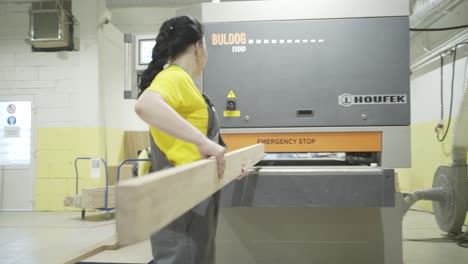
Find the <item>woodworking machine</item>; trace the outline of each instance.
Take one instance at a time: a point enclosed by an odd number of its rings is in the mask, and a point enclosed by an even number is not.
[[[208,60],[201,82],[204,91],[213,101],[217,109],[224,139],[231,150],[258,143],[264,143],[267,155],[254,169],[250,176],[229,186],[222,191],[222,210],[218,240],[218,259],[227,264],[233,251],[237,252],[231,263],[402,263],[400,195],[395,191],[394,168],[406,168],[410,166],[410,117],[408,1],[335,0],[331,1],[302,1],[294,4],[290,1],[259,1],[208,3],[179,10],[178,14],[190,14],[204,23]]]
[[[402,263],[402,196],[396,188],[394,168],[410,168],[409,20],[409,0],[341,0],[277,1],[248,1],[205,3],[179,9],[177,15],[190,15],[204,24],[208,61],[202,77],[195,82],[209,96],[216,107],[222,129],[222,135],[230,150],[262,142],[268,155],[253,168],[250,176],[230,184],[221,191],[221,208],[217,237],[217,263],[224,264],[250,263],[255,264],[305,264],[316,263],[339,264],[345,263],[394,264]],[[125,98],[134,98],[139,92],[135,89],[138,77],[150,59],[155,35],[125,36],[127,61],[135,60],[135,65],[127,69],[126,84]]]

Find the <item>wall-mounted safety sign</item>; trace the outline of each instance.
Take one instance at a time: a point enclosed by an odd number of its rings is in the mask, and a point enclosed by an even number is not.
[[[14,116],[9,116],[7,119],[8,126],[9,125],[15,125],[17,120],[16,121],[16,117]]]
[[[14,114],[16,111],[16,105],[14,104],[9,104],[7,107],[7,112],[10,114]]]

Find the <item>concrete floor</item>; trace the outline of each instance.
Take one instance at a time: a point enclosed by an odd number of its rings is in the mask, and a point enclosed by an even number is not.
[[[106,220],[105,214],[90,213],[86,218],[86,222],[81,220],[81,216],[79,212],[0,212],[0,264],[47,264],[64,263],[67,257],[74,254],[79,250],[99,242],[115,233],[115,220]]]
[[[443,238],[443,234],[438,227],[434,217],[432,214],[426,212],[416,211],[409,211],[403,221],[403,246],[404,264],[440,264],[444,263],[457,264],[464,264],[468,263],[468,248],[459,247],[456,243]]]
[[[79,212],[0,212],[0,264],[31,264],[42,263],[46,264],[63,263],[70,255],[112,236],[115,231],[115,220],[106,220],[104,213],[88,213],[85,221],[81,221]],[[442,241],[430,242],[426,239],[441,238],[441,234],[435,222],[433,215],[423,212],[409,211],[403,222],[403,230],[404,264],[437,264],[446,263],[455,264],[468,263],[468,249],[459,247],[455,243]],[[134,260],[144,264],[151,257],[149,243],[146,241],[139,244],[123,248],[116,252],[105,251],[86,260],[99,262],[112,258],[114,262],[127,263]]]

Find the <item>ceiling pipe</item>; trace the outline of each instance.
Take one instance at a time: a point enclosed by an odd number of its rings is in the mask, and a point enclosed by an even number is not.
[[[417,0],[414,4],[412,9],[413,11],[410,17],[410,27],[424,27],[430,25],[451,11],[465,0]]]
[[[412,12],[410,16],[410,28],[428,28],[443,17],[449,13],[462,3],[465,1],[463,0],[413,0],[411,8]],[[459,32],[430,49],[423,47],[426,52],[422,55],[416,58],[411,61],[411,71],[413,72],[437,60],[440,53],[452,47],[456,44],[467,39],[466,35],[468,28]],[[423,32],[411,32],[411,38],[414,38]]]

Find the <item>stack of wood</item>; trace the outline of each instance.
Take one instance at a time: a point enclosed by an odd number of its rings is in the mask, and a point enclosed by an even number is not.
[[[81,195],[73,196],[69,196],[65,197],[64,201],[64,205],[70,207],[86,209],[92,209],[105,208],[106,187],[99,187],[97,188],[87,188],[83,189]],[[108,186],[108,201],[107,208],[114,208],[116,203],[115,202],[115,186]]]
[[[64,206],[77,208],[81,208],[81,196],[79,195],[75,196],[66,196],[64,199]]]

